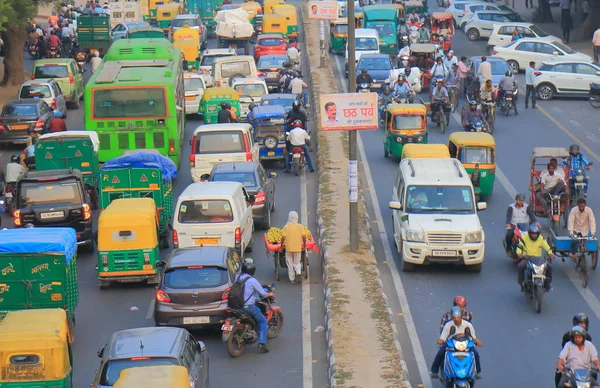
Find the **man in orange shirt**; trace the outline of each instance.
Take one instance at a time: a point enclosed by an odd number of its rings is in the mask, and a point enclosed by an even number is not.
[[[48,18],[48,24],[52,26],[58,26],[59,19],[56,13],[56,11],[52,11],[52,15]]]
[[[597,30],[594,32],[592,41],[593,45],[593,48],[594,60],[597,64],[600,60],[600,25],[599,25]]]
[[[282,231],[282,237],[281,246],[283,250],[285,243],[286,257],[286,261],[290,283],[294,283],[297,275],[301,279],[301,257],[303,248],[306,244],[307,236],[303,225],[298,222],[298,213],[294,211],[290,211],[288,217],[288,222],[284,227]]]

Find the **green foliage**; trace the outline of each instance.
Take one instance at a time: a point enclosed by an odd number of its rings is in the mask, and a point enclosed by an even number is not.
[[[7,29],[26,25],[29,19],[34,17],[37,13],[38,7],[42,5],[56,2],[56,0],[0,0],[0,31],[6,31]]]

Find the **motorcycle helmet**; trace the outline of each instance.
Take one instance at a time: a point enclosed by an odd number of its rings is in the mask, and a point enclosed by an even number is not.
[[[467,303],[467,301],[465,297],[461,296],[455,296],[454,300],[453,301],[453,306],[457,306],[462,308],[466,307]]]
[[[574,155],[578,153],[579,153],[579,146],[576,144],[571,144],[569,148],[569,153]]]
[[[363,68],[362,70],[361,68],[361,73],[362,75],[366,75],[368,74],[367,69]]]
[[[582,336],[585,341],[587,334],[587,330],[578,325],[574,325],[570,331],[570,333],[571,341],[574,342],[574,337],[577,336]]]
[[[294,120],[292,123],[292,127],[297,128],[302,128],[303,125],[301,120]]]
[[[58,118],[62,117],[62,112],[58,110],[54,110],[53,114],[55,118],[56,117]]]
[[[525,201],[525,194],[523,193],[517,193],[515,197],[515,201]]]
[[[540,233],[540,231],[539,227],[535,224],[531,224],[529,227],[528,232],[529,237],[532,241],[536,241],[539,237]]]
[[[247,274],[251,276],[254,276],[256,269],[256,267],[254,263],[252,262],[244,262],[244,263],[242,266],[241,273],[243,274]]]
[[[475,111],[477,108],[477,102],[475,101],[471,101],[469,105],[469,106],[471,110],[471,111]]]
[[[457,306],[453,306],[451,309],[451,316],[454,320],[454,318],[462,317],[462,310]]]
[[[589,330],[589,320],[588,316],[584,313],[577,313],[573,318],[573,325],[576,326],[582,324],[580,323],[585,323],[585,326],[586,330]]]
[[[295,100],[294,100],[292,104],[292,107],[293,111],[297,111],[296,112],[300,110],[300,105],[299,101]]]
[[[411,73],[411,69],[410,67],[406,67],[404,71],[406,76],[408,77]]]
[[[291,63],[286,61],[282,63],[282,66],[285,68],[291,67]]]

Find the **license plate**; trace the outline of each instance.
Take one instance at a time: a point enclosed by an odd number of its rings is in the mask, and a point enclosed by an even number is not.
[[[301,157],[301,154],[293,154],[293,158],[296,159]]]
[[[438,250],[435,250],[432,252],[433,256],[450,257],[456,257],[457,255],[457,251]]]
[[[60,212],[53,212],[41,213],[40,215],[41,219],[61,218],[64,217],[64,212],[62,211],[58,211]]]
[[[221,329],[222,331],[226,331],[229,332],[233,330],[233,325],[224,325],[226,324],[222,325]]]
[[[512,101],[512,97],[507,97],[506,100],[508,101]]]
[[[364,93],[370,93],[370,90],[368,89],[363,89],[359,92]]]
[[[268,78],[276,78],[278,75],[278,73],[274,72],[268,72],[267,75]]]
[[[194,96],[186,96],[185,99],[187,101],[193,101],[197,98]]]
[[[13,130],[23,130],[28,128],[28,125],[15,125],[11,127]]]
[[[219,238],[200,238],[193,241],[195,241],[195,245],[219,245]]]
[[[274,156],[275,154],[275,152],[267,152],[267,156]]]
[[[51,301],[61,301],[62,299],[62,294],[60,293],[53,293],[55,294],[51,294]]]
[[[151,265],[143,265],[143,270],[153,270],[153,266]]]
[[[184,317],[183,320],[183,324],[203,324],[210,323],[210,318],[208,317]]]
[[[6,199],[7,198],[11,198],[13,197],[12,192],[9,192],[5,194]]]

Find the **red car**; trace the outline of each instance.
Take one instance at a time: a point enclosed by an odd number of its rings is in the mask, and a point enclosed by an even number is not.
[[[257,41],[254,48],[254,57],[257,61],[259,57],[263,55],[286,54],[287,48],[286,43],[284,39],[281,35],[273,34],[262,34],[257,37]]]

